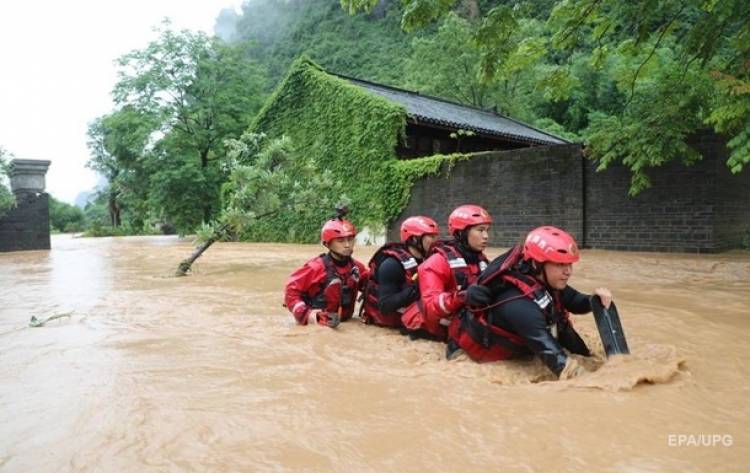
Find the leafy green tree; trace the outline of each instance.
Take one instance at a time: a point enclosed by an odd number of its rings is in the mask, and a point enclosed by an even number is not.
[[[15,204],[15,198],[6,184],[9,171],[9,158],[13,157],[0,145],[0,218]]]
[[[272,86],[282,78],[293,61],[302,54],[310,56],[329,71],[398,86],[403,84],[403,67],[410,53],[410,37],[400,29],[401,11],[396,1],[383,2],[372,14],[364,14],[350,17],[339,6],[337,0],[251,0],[243,3],[243,13],[236,21],[236,38],[246,41],[247,53],[267,66]]]
[[[496,83],[511,74],[535,71],[535,88],[545,99],[530,104],[532,121],[582,135],[589,144],[587,154],[604,168],[614,163],[626,164],[632,172],[631,193],[636,193],[649,186],[648,169],[675,160],[689,164],[699,158],[686,144],[686,138],[709,124],[717,131],[728,136],[731,156],[727,164],[733,172],[739,172],[750,160],[750,108],[747,90],[748,76],[747,58],[750,54],[750,4],[743,0],[637,0],[630,2],[611,0],[557,0],[534,4],[518,1],[476,1],[473,41],[479,55],[479,71],[486,83]],[[465,7],[466,2],[451,0],[401,0],[403,29],[410,31],[423,27]],[[352,13],[371,10],[378,0],[341,0],[342,7]],[[519,36],[525,25],[537,25]]]
[[[480,54],[473,44],[473,28],[468,21],[453,14],[449,14],[434,34],[417,37],[413,40],[411,57],[406,67],[406,88],[483,108],[497,106],[494,96],[498,89],[481,81],[479,71]]]
[[[117,229],[111,226],[110,216],[108,209],[108,193],[105,188],[104,192],[97,192],[93,198],[89,200],[83,210],[84,216],[84,226],[86,236],[112,236]]]
[[[50,225],[53,230],[59,232],[78,232],[83,231],[84,225],[84,212],[80,208],[58,200],[50,196],[49,203],[49,211]]]
[[[290,140],[285,137],[272,140],[261,134],[244,133],[239,140],[227,140],[228,154],[227,166],[231,168],[230,178],[222,188],[222,210],[216,219],[209,223],[204,223],[198,234],[200,244],[192,254],[178,265],[177,276],[186,275],[194,262],[215,242],[244,232],[258,221],[275,214],[287,214],[287,218],[315,218],[318,222],[324,210],[332,208],[332,204],[328,199],[320,196],[331,195],[336,189],[336,184],[330,172],[318,170],[310,159],[295,150]]]
[[[618,114],[594,114],[586,134],[590,144],[589,153],[603,168],[615,162],[621,162],[632,170],[631,193],[636,193],[650,185],[646,170],[676,159],[689,165],[700,157],[685,144],[686,137],[702,128],[705,123],[713,124],[716,131],[727,134],[732,153],[728,165],[733,172],[739,172],[750,159],[746,143],[750,120],[745,97],[734,95],[742,89],[721,79],[732,73],[742,74],[743,64],[750,52],[750,6],[743,1],[664,0],[660,1],[640,0],[625,3],[612,0],[573,0],[557,4],[549,19],[554,45],[564,53],[589,46],[593,63],[598,64],[613,56],[622,66],[614,77],[619,90],[626,98]]]
[[[156,125],[146,142],[141,141],[143,129],[130,129],[136,138],[122,140],[127,145],[135,142],[144,145],[136,154],[144,161],[143,166],[157,172],[150,181],[148,200],[151,214],[175,221],[183,231],[209,219],[217,209],[219,187],[225,176],[219,170],[223,152],[222,144],[225,139],[239,136],[247,127],[264,100],[265,76],[263,68],[243,55],[243,48],[227,46],[217,39],[186,30],[174,32],[166,21],[157,40],[150,43],[143,49],[134,51],[119,59],[119,79],[113,91],[115,102],[121,110],[132,109],[130,113],[153,118]],[[200,195],[198,212],[178,202],[191,194]],[[187,188],[185,183],[195,178],[193,186]]]
[[[715,107],[705,121],[713,125],[717,131],[733,137],[728,143],[732,153],[727,163],[733,173],[739,173],[750,160],[750,59],[745,62],[737,75],[728,74],[715,71],[712,75],[716,82],[719,93],[716,97]]]
[[[156,116],[131,105],[126,105],[118,110],[98,118],[88,126],[88,145],[91,155],[87,166],[105,177],[108,183],[106,190],[107,204],[111,227],[121,226],[123,209],[129,210],[129,222],[132,227],[141,228],[145,219],[143,205],[138,204],[148,196],[148,175],[145,171],[142,157],[146,154],[149,141],[159,124]]]

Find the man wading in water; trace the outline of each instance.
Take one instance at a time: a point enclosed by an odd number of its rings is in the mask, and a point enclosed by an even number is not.
[[[567,285],[573,270],[572,264],[579,260],[579,251],[576,242],[568,233],[555,227],[543,226],[531,231],[524,242],[494,260],[480,278],[479,282],[491,303],[465,312],[451,323],[449,351],[463,349],[474,361],[485,362],[507,359],[519,355],[535,353],[561,380],[581,375],[585,370],[563,350],[586,356],[591,355],[585,343],[573,328],[569,313],[583,314],[592,311],[591,296],[579,292]],[[594,292],[605,308],[609,308],[613,297],[607,288],[598,288]]]
[[[410,305],[416,304],[419,297],[419,289],[417,279],[417,269],[439,235],[439,227],[433,219],[425,216],[413,216],[405,219],[400,228],[401,241],[388,243],[378,249],[369,262],[370,276],[362,307],[361,317],[364,323],[393,328],[403,328],[402,316]]]
[[[485,305],[489,300],[472,300],[472,295],[476,294],[474,284],[482,271],[487,265],[487,259],[483,252],[488,243],[492,219],[488,212],[480,206],[471,204],[459,206],[451,213],[448,220],[448,228],[451,235],[451,239],[435,241],[430,250],[431,255],[418,267],[418,274],[421,303],[422,307],[412,306],[405,312],[402,319],[406,328],[418,337],[427,337],[446,342],[448,337],[447,328],[451,322],[464,308],[467,302],[477,305]]]
[[[333,328],[337,327],[341,321],[349,320],[352,316],[358,291],[364,288],[369,273],[362,263],[351,257],[355,244],[356,229],[352,223],[344,219],[347,208],[337,209],[337,217],[326,222],[321,231],[321,242],[329,251],[310,260],[291,274],[286,284],[285,293],[285,305],[290,311],[299,325],[315,323]]]

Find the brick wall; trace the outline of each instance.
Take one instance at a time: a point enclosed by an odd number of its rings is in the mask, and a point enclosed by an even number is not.
[[[741,247],[743,240],[750,231],[750,169],[746,168],[739,174],[732,174],[726,164],[729,154],[722,141],[715,136],[704,136],[697,146],[712,153],[716,170],[716,183],[714,187],[716,202],[714,222],[714,232],[715,250],[720,251]]]
[[[4,217],[0,218],[0,252],[11,251],[50,249],[49,208],[49,198],[47,193],[37,194],[16,194],[17,206],[9,211]]]
[[[417,182],[412,191],[412,198],[398,219],[388,228],[388,239],[397,240],[401,222],[408,216],[422,214],[432,217],[440,224],[443,234],[447,234],[447,217],[456,206],[468,203],[475,203],[487,209],[493,217],[494,221],[490,245],[507,247],[519,241],[531,228],[544,224],[558,225],[569,230],[578,237],[583,235],[582,214],[582,181],[580,145],[572,144],[482,153],[467,161],[457,163],[448,175],[426,178]]]
[[[714,252],[740,247],[750,227],[750,169],[733,176],[725,165],[728,152],[721,138],[713,134],[701,134],[691,138],[690,144],[705,157],[691,167],[674,162],[649,171],[653,186],[634,197],[629,197],[630,171],[622,166],[614,166],[604,172],[595,172],[595,165],[581,157],[579,145],[565,145],[483,153],[467,161],[458,163],[448,176],[430,177],[415,183],[410,202],[397,221],[389,227],[388,239],[398,239],[398,229],[404,218],[422,213],[436,219],[446,235],[448,214],[457,206],[466,203],[475,203],[487,208],[495,220],[491,244],[506,247],[521,239],[530,229],[543,224],[557,225],[571,232],[583,247],[606,249],[640,251]]]
[[[750,225],[750,173],[732,175],[725,164],[728,154],[721,137],[711,134],[701,134],[690,139],[689,144],[703,155],[703,159],[690,167],[674,162],[649,171],[653,186],[631,199],[627,195],[630,177],[630,171],[622,166],[615,166],[603,172],[595,173],[593,164],[587,163],[585,167],[585,243],[587,247],[620,250],[698,252],[714,252],[740,247],[743,233]]]

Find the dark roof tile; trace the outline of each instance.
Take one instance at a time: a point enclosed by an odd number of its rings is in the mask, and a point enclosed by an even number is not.
[[[354,84],[404,106],[409,117],[416,120],[455,128],[469,130],[479,133],[501,137],[532,144],[548,145],[553,144],[567,144],[569,141],[493,112],[451,102],[439,98],[422,95],[418,93],[373,83],[340,75],[334,74]]]

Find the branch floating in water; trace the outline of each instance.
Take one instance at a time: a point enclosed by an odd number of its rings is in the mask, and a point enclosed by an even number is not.
[[[41,327],[45,325],[49,321],[65,317],[70,317],[74,311],[64,313],[56,314],[43,319],[39,319],[35,316],[31,317],[29,325],[31,327]]]

